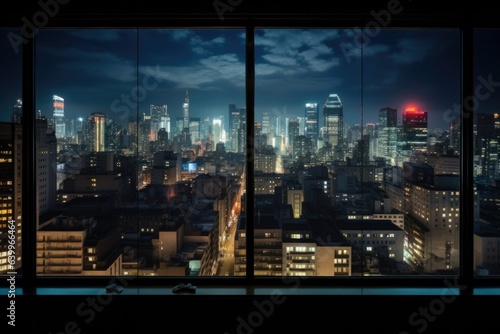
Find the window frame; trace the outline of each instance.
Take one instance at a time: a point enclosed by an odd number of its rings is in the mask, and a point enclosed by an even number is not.
[[[169,286],[186,281],[190,281],[199,286],[213,286],[218,287],[241,286],[249,287],[260,286],[290,287],[290,284],[311,287],[379,287],[391,288],[412,287],[447,287],[450,279],[455,280],[461,286],[466,286],[459,291],[463,294],[471,294],[474,287],[499,285],[498,277],[476,277],[473,271],[473,227],[467,224],[460,223],[460,272],[458,276],[408,277],[392,276],[370,277],[342,277],[304,279],[299,282],[295,279],[279,278],[255,277],[253,271],[253,256],[247,257],[247,275],[243,277],[134,277],[130,282],[131,286]],[[53,19],[44,28],[135,28],[140,29],[150,27],[173,28],[237,28],[246,30],[246,96],[247,110],[254,110],[255,78],[254,32],[256,28],[341,28],[366,27],[374,19],[369,15],[361,16],[353,14],[336,20],[321,15],[304,17],[299,15],[294,18],[284,19],[278,15],[271,17],[264,15],[260,18],[242,16],[231,20],[227,19],[222,26],[220,19],[208,19],[204,16],[192,18],[172,17],[169,24],[165,26],[165,18],[132,18],[124,27],[123,20],[115,17],[101,21],[85,15],[78,20],[62,17]],[[36,233],[34,224],[37,214],[32,208],[36,207],[35,141],[33,136],[35,128],[35,113],[25,113],[23,120],[23,207],[23,216],[22,237],[23,275],[17,278],[24,294],[35,294],[38,287],[101,287],[108,284],[110,277],[36,277]],[[452,18],[446,19],[438,15],[431,19],[424,16],[414,20],[394,19],[390,28],[451,28],[460,30],[461,40],[461,58],[462,66],[461,97],[462,115],[469,115],[472,111],[467,109],[466,98],[474,95],[473,70],[473,33],[475,28],[479,28],[479,24],[467,24]],[[473,142],[465,138],[473,138],[473,117],[463,117],[461,122],[460,183],[460,222],[472,221],[474,216],[473,207],[467,204],[473,202]],[[36,33],[34,38],[27,39],[22,51],[22,87],[23,109],[35,111],[35,45]],[[253,155],[254,113],[247,112],[247,158]],[[246,185],[251,191],[247,191],[247,203],[253,203],[254,197],[253,163],[251,159],[247,159]],[[247,254],[253,254],[254,239],[253,219],[249,219],[247,225]],[[247,216],[253,216],[253,206],[247,206]],[[485,20],[484,27],[490,26]]]

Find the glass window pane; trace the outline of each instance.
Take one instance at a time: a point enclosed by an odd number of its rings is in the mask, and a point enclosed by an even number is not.
[[[37,83],[37,158],[40,164],[38,184],[40,197],[38,231],[37,269],[39,275],[152,276],[208,276],[232,274],[234,270],[233,242],[239,214],[246,141],[244,34],[242,30],[189,30],[171,29],[115,30],[111,29],[57,30],[46,29],[37,34]],[[238,109],[238,128],[233,137],[229,135],[229,125],[234,107]]]
[[[459,209],[460,179],[460,128],[454,113],[460,104],[461,75],[460,34],[458,30],[438,29],[384,29],[374,36],[371,31],[366,30],[363,52],[363,127],[361,140],[353,144],[353,156],[358,164],[365,166],[365,177],[362,184],[363,201],[358,209],[357,219],[363,218],[364,238],[361,242],[364,246],[365,272],[387,275],[430,275],[441,274],[458,275],[460,268],[460,214]]]
[[[446,117],[448,110],[460,102],[460,43],[458,31],[404,30],[381,30],[376,36],[355,29],[316,30],[256,29],[256,53],[255,200],[255,276],[356,276],[447,273],[457,275],[459,267],[459,180],[460,162],[456,145],[458,134]]]
[[[36,149],[38,204],[36,273],[40,276],[116,276],[124,275],[124,264],[129,260],[123,250],[125,240],[137,246],[137,238],[126,239],[119,224],[122,215],[129,215],[130,223],[136,224],[136,211],[131,212],[121,207],[128,199],[137,197],[137,149],[131,140],[134,129],[128,126],[137,119],[137,30],[91,29],[42,29],[37,33],[35,61],[36,83]]]
[[[474,33],[474,61],[473,65],[474,79],[474,95],[472,100],[474,107],[474,183],[475,190],[474,213],[474,272],[476,276],[500,275],[500,188],[498,182],[500,175],[499,155],[500,151],[499,143],[500,139],[500,120],[499,116],[500,96],[498,92],[498,81],[500,77],[500,69],[498,65],[498,59],[500,52],[498,45],[500,38],[500,29],[476,29]]]
[[[138,275],[183,276],[233,276],[235,264],[235,236],[241,208],[241,196],[244,190],[243,173],[245,165],[246,139],[245,66],[245,32],[239,29],[140,29],[139,34],[139,89],[138,145],[139,161],[138,204],[139,230],[130,232],[138,235],[141,264]]]
[[[352,199],[342,187],[352,186],[352,176],[339,183],[337,176],[350,157],[348,143],[355,131],[355,124],[359,124],[361,113],[361,58],[344,53],[346,44],[352,40],[352,30],[334,29],[257,29],[255,33],[255,154],[254,166],[255,194],[254,238],[255,276],[343,276],[358,275],[353,250],[353,245],[336,225],[339,208],[347,208]]]
[[[23,205],[22,200],[22,106],[22,48],[14,42],[22,37],[19,29],[1,29],[0,34],[2,38],[0,44],[0,72],[2,76],[0,80],[0,89],[2,93],[0,97],[0,219],[0,275],[6,275],[10,276],[22,274],[22,209]],[[10,282],[10,286],[15,286],[15,282]]]

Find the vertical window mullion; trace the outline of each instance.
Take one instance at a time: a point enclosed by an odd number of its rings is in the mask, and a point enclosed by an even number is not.
[[[247,146],[246,161],[246,201],[245,199],[246,223],[245,230],[246,236],[246,278],[248,282],[252,282],[254,278],[254,188],[254,125],[255,121],[254,110],[255,79],[254,27],[250,24],[246,28],[246,59],[245,63],[246,99],[247,114],[246,125],[247,136],[246,137]]]
[[[473,79],[473,28],[466,26],[462,30],[461,42],[462,44],[461,53],[462,61],[461,68],[462,72],[461,99],[462,103],[461,110],[461,165],[460,194],[460,274],[461,284],[465,285],[466,289],[461,289],[461,294],[470,294],[472,291],[473,269],[473,238],[474,204],[474,187],[473,162],[474,158],[473,147],[474,134],[473,129],[473,110],[474,106],[472,102],[474,80]]]
[[[24,291],[28,294],[34,293],[36,276],[36,230],[37,212],[33,209],[37,207],[37,195],[35,149],[35,119],[34,64],[35,36],[31,38],[27,38],[22,48],[22,99],[23,103],[22,138],[23,161],[22,172],[22,194],[23,198],[22,217],[22,278]]]

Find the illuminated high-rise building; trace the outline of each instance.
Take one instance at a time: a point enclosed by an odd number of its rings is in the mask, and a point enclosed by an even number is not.
[[[200,118],[190,118],[189,129],[190,136],[192,145],[196,145],[200,140],[201,142],[200,126],[201,122]]]
[[[90,117],[91,136],[92,146],[92,150],[95,152],[101,152],[105,151],[105,115],[102,113],[92,113]]]
[[[12,121],[12,123],[22,123],[22,101],[21,99],[17,99],[16,103],[13,108]]]
[[[229,151],[237,152],[238,146],[238,134],[240,126],[240,122],[241,118],[240,115],[240,111],[235,104],[229,104],[229,134],[227,146]]]
[[[413,153],[420,152],[427,153],[427,135],[428,131],[427,118],[427,111],[420,110],[414,107],[407,107],[403,113],[403,125],[404,145],[404,149],[412,152]]]
[[[214,144],[216,145],[222,141],[222,124],[220,119],[213,119],[213,130]]]
[[[343,137],[344,130],[343,107],[342,103],[338,94],[330,94],[327,99],[323,107],[324,127],[325,130],[324,135],[324,140],[329,144],[333,151],[333,156],[334,160],[344,160],[344,135]]]
[[[305,116],[306,120],[305,129],[305,136],[311,139],[314,146],[316,146],[316,142],[318,138],[319,130],[318,131],[319,121],[319,111],[317,103],[305,103]]]
[[[202,142],[206,142],[208,138],[208,137],[212,135],[212,125],[210,121],[210,117],[206,117],[201,121],[200,126],[200,138]]]
[[[186,90],[185,95],[185,99],[182,107],[183,111],[183,127],[185,130],[185,128],[189,129],[189,99],[188,90]]]
[[[174,135],[178,135],[182,134],[184,126],[184,118],[182,117],[177,117],[175,123],[175,128],[174,126],[175,131]]]
[[[22,240],[21,236],[22,222],[22,158],[22,124],[14,123],[0,122],[0,171],[0,205],[2,208],[0,215],[0,274],[4,274],[10,271],[15,271],[20,268],[22,264],[21,259]],[[16,252],[15,263],[12,268],[8,261],[8,249],[9,243],[7,239],[10,229],[14,233],[15,239],[14,245]],[[14,227],[13,231],[10,227]]]
[[[474,160],[474,178],[477,183],[489,183],[494,179],[498,178],[499,172],[498,158],[499,154],[497,133],[495,126],[497,115],[490,113],[475,113],[473,117],[474,145],[474,154],[476,158]]]
[[[66,124],[64,116],[64,100],[61,96],[53,95],[53,116],[55,132],[56,138],[62,138],[66,136]]]
[[[395,158],[397,153],[398,137],[397,109],[389,107],[384,107],[379,110],[379,116],[378,129],[379,127],[378,140],[377,155],[384,158],[392,165],[396,165]]]
[[[238,133],[238,144],[237,151],[238,153],[242,153],[246,152],[246,132],[247,134],[246,125],[246,109],[244,106],[243,108],[239,108],[240,114],[240,119]]]
[[[156,105],[150,104],[150,114],[151,118],[150,125],[151,126],[150,139],[151,141],[155,141],[158,139],[157,136],[159,130],[163,128],[167,129],[167,117],[168,119],[167,104],[161,105]]]
[[[267,135],[268,139],[270,136],[269,136],[271,132],[270,116],[269,112],[265,112],[263,113],[262,124],[262,133],[266,135]]]

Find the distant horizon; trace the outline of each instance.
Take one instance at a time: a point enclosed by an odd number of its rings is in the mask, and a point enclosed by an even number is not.
[[[42,30],[37,35],[36,76],[36,111],[40,110],[47,118],[51,117],[52,95],[59,95],[65,99],[65,116],[72,118],[87,117],[95,111],[125,121],[129,116],[136,117],[149,111],[149,104],[166,105],[172,121],[181,116],[184,91],[188,88],[190,97],[190,117],[228,117],[230,103],[240,108],[245,107],[245,48],[244,29],[76,29]],[[385,107],[396,108],[400,118],[406,106],[414,105],[428,112],[428,129],[449,129],[449,114],[458,109],[460,102],[460,35],[458,30],[436,29],[382,30],[361,48],[356,42],[355,29],[255,29],[255,122],[261,122],[263,112],[269,112],[271,116],[305,117],[305,103],[318,103],[320,126],[322,125],[322,107],[330,93],[339,94],[343,104],[345,124],[352,125],[378,122],[378,111]],[[475,57],[476,85],[490,81],[488,98],[479,101],[477,112],[497,112],[500,108],[500,94],[494,90],[497,85],[496,56],[500,54],[500,47],[487,42],[495,32],[481,31],[476,39],[479,57]],[[21,67],[21,56],[14,53],[7,41],[0,42],[0,50],[4,61],[1,69],[11,81],[2,83],[2,96],[0,106],[3,120],[10,121],[14,104],[21,93]],[[138,51],[129,45],[138,45]]]

